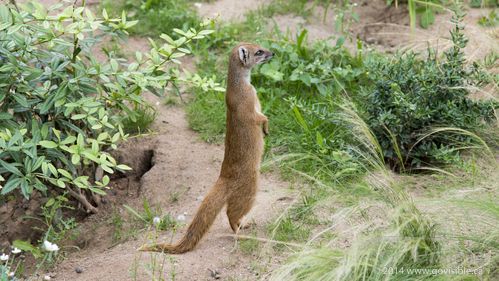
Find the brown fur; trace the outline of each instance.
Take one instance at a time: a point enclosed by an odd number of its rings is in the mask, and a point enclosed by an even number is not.
[[[268,134],[268,118],[261,113],[261,107],[255,89],[250,83],[250,71],[253,66],[268,61],[272,57],[273,53],[255,44],[241,43],[232,50],[229,59],[229,66],[226,95],[227,113],[225,147],[225,153],[219,178],[201,204],[185,235],[178,243],[173,245],[163,243],[143,246],[138,250],[145,251],[154,251],[175,254],[183,253],[193,249],[209,229],[218,214],[225,204],[227,204],[227,214],[231,228],[235,233],[239,230],[242,218],[251,210],[256,195],[259,177],[260,164],[264,146],[263,136]]]

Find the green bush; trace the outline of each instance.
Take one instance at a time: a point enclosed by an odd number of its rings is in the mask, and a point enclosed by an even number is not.
[[[115,58],[111,54],[101,63],[94,55],[98,43],[106,36],[125,37],[127,29],[135,25],[137,21],[127,21],[124,13],[120,19],[109,18],[105,9],[99,19],[86,7],[67,6],[58,14],[54,14],[54,10],[60,10],[62,3],[48,9],[35,2],[25,5],[21,12],[10,6],[0,5],[0,163],[0,180],[5,182],[1,185],[0,202],[12,199],[11,195],[21,194],[28,200],[34,192],[41,192],[44,196],[51,197],[67,193],[82,204],[89,213],[98,211],[90,198],[95,194],[104,195],[109,181],[108,175],[94,181],[94,171],[98,168],[109,174],[129,168],[116,162],[108,150],[116,148],[119,141],[126,137],[121,125],[124,119],[140,117],[135,109],[145,105],[140,93],[147,90],[160,95],[168,85],[180,81],[206,87],[217,86],[208,80],[183,79],[172,63],[179,63],[177,59],[190,53],[188,44],[193,40],[201,39],[212,31],[207,30],[197,31],[193,29],[187,31],[175,30],[178,39],[174,40],[169,35],[162,35],[163,45],[154,45],[148,54],[137,53],[133,62]]]
[[[386,160],[395,169],[418,167],[424,164],[445,163],[451,161],[458,152],[460,146],[472,144],[473,140],[470,134],[456,134],[452,127],[476,132],[485,127],[486,122],[494,121],[494,109],[498,107],[498,103],[494,101],[475,100],[469,99],[470,88],[479,87],[484,80],[477,65],[468,66],[462,51],[467,41],[461,32],[461,28],[457,22],[456,27],[451,33],[454,46],[445,52],[445,57],[439,58],[436,53],[431,52],[425,60],[412,53],[399,55],[394,58],[376,56],[366,62],[366,66],[375,85],[364,89],[364,95],[358,103],[366,112],[366,122],[374,133],[380,143]],[[422,135],[436,128],[449,128],[423,138]]]
[[[271,62],[261,66],[252,77],[252,81],[261,97],[264,111],[270,118],[272,135],[268,140],[269,150],[275,152],[277,157],[284,157],[281,163],[283,167],[302,172],[322,180],[332,180],[355,171],[351,157],[347,151],[350,137],[348,132],[337,120],[338,102],[348,93],[357,91],[359,87],[366,79],[361,56],[351,56],[341,45],[333,46],[326,42],[317,42],[310,47],[306,46],[306,31],[302,31],[295,42],[271,43],[267,46],[277,54]]]

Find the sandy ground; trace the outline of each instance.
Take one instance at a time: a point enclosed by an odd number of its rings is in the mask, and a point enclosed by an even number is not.
[[[410,31],[407,7],[402,5],[397,8],[387,8],[384,0],[359,0],[353,10],[357,13],[359,18],[358,22],[352,21],[346,31],[352,40],[346,40],[345,45],[354,52],[356,48],[355,38],[360,38],[372,47],[381,51],[393,52],[404,50],[424,51],[429,46],[443,51],[451,46],[449,30],[455,25],[451,22],[452,14],[449,9],[436,16],[436,22],[427,29],[420,28],[418,23],[416,30]],[[269,29],[277,28],[284,33],[289,32],[293,37],[304,27],[308,32],[308,39],[311,41],[329,39],[333,45],[342,34],[336,29],[335,22],[337,14],[333,9],[326,10],[318,5],[313,11],[313,15],[307,19],[294,15],[276,15],[269,23]],[[471,9],[467,8],[464,20],[465,30],[464,32],[469,39],[469,43],[465,51],[469,59],[479,59],[493,51],[499,52],[499,27],[493,28],[483,28],[477,24],[478,19],[489,14],[490,9]],[[210,3],[201,3],[197,6],[198,12],[201,16],[208,17],[218,15],[221,20],[242,20],[245,12],[259,8],[271,0],[221,0]]]

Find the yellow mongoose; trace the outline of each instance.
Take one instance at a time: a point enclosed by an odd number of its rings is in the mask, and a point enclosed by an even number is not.
[[[241,43],[232,50],[229,59],[229,64],[226,94],[227,116],[226,125],[225,152],[220,174],[218,179],[201,204],[185,235],[178,243],[173,245],[163,243],[143,246],[138,250],[145,251],[155,251],[176,254],[184,253],[193,249],[210,227],[223,206],[227,203],[227,214],[231,228],[235,233],[239,230],[241,219],[250,211],[256,195],[258,183],[261,158],[263,153],[264,145],[263,136],[268,134],[268,118],[261,113],[261,106],[255,90],[250,81],[250,73],[253,66],[267,62],[273,57],[273,53],[255,44]]]

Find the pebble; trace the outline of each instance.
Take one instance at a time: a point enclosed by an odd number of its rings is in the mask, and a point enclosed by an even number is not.
[[[76,267],[75,270],[76,273],[82,273],[83,271],[84,270],[80,267]]]
[[[211,277],[218,280],[219,278],[220,280],[220,273],[215,269],[216,270],[209,269]]]

